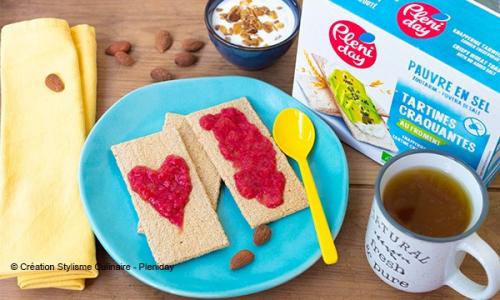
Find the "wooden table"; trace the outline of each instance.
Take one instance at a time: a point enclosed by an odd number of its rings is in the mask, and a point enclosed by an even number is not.
[[[119,98],[131,90],[150,83],[149,71],[156,66],[164,66],[179,78],[235,74],[255,77],[268,82],[290,93],[293,79],[296,45],[277,64],[263,71],[253,72],[242,71],[226,62],[209,43],[203,21],[204,1],[197,0],[169,1],[152,0],[132,1],[93,0],[85,1],[78,0],[64,1],[38,0],[34,1],[0,0],[0,26],[17,21],[41,17],[58,17],[66,19],[71,24],[87,23],[96,26],[98,49],[98,116]],[[327,268],[321,261],[297,278],[271,290],[248,297],[258,299],[265,297],[280,299],[365,298],[396,299],[458,297],[457,293],[447,287],[422,295],[407,294],[394,289],[383,283],[371,270],[366,260],[363,248],[365,230],[373,194],[373,184],[380,166],[344,144],[349,164],[350,179],[349,204],[343,227],[336,241],[340,255],[339,264]],[[53,289],[20,291],[13,279],[0,281],[0,299],[23,298],[118,298],[154,298],[173,299],[178,297],[157,290],[140,282],[124,271],[102,271],[98,279],[88,280],[87,288],[82,292],[76,292]],[[490,202],[489,216],[478,233],[499,252],[500,248],[500,177],[489,188]],[[180,49],[179,40],[188,37],[197,37],[207,42],[207,46],[201,51],[199,63],[193,67],[181,69],[174,65],[173,56]],[[110,40],[125,39],[134,44],[132,55],[138,62],[132,67],[118,66],[113,58],[103,54]],[[160,55],[153,47],[154,35],[159,29],[168,29],[176,39],[172,49]],[[479,264],[468,257],[461,270],[478,281],[485,282],[485,276]],[[112,259],[99,244],[98,249],[98,261],[102,263],[113,263]]]

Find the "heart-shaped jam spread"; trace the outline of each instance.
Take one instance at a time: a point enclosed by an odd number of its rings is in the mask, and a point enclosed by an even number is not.
[[[186,162],[182,157],[175,155],[168,155],[158,170],[154,170],[144,166],[135,166],[128,174],[128,178],[131,188],[135,192],[144,200],[150,203],[155,209],[159,213],[166,218],[173,224],[182,227],[184,214],[184,209],[188,201],[192,186],[189,172],[189,168]]]
[[[244,197],[248,199],[256,198],[258,202],[269,208],[275,208],[283,203],[283,194],[286,180],[284,174],[277,170],[276,161],[276,152],[273,145],[267,137],[265,137],[255,125],[249,122],[244,114],[236,108],[231,107],[223,109],[217,114],[210,114],[203,116],[200,120],[200,126],[206,130],[212,131],[217,139],[219,148],[221,153],[226,160],[231,161],[233,166],[238,171],[233,175],[238,192]]]

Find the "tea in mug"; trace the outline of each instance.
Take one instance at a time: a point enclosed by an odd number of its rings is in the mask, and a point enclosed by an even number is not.
[[[471,220],[471,201],[467,192],[461,184],[451,176],[444,172],[435,168],[424,167],[405,170],[395,175],[387,183],[383,191],[382,199],[386,210],[398,223],[411,231],[421,235],[432,237],[448,237],[460,234],[466,230]]]

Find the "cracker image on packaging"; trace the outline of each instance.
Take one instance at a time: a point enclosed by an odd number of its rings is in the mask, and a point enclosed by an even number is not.
[[[303,68],[303,73],[297,73],[296,80],[309,105],[315,110],[333,116],[340,116],[340,110],[336,103],[330,90],[328,84],[326,77],[323,72],[323,70],[328,63],[326,60],[318,56],[311,55],[304,50],[304,55],[306,59],[307,66]]]
[[[336,116],[340,116],[340,111],[337,106],[333,99],[333,96],[327,86],[322,87],[322,81],[317,81],[316,77],[306,74],[297,74],[296,81],[309,105],[315,110],[322,113],[329,115]]]
[[[208,253],[226,247],[229,243],[217,216],[204,189],[195,167],[186,149],[178,132],[173,127],[164,131],[113,146],[112,150],[124,180],[126,184],[149,246],[157,264],[173,265]],[[157,171],[169,155],[175,155],[184,159],[188,167],[192,188],[185,208],[182,227],[175,225],[162,215],[148,202],[142,199],[137,193],[132,190],[128,177],[129,172],[135,167],[143,166]]]
[[[309,54],[304,50],[308,70],[311,75],[299,73],[296,77],[297,82],[309,105],[314,109],[321,112],[335,116],[340,116],[351,133],[353,137],[359,141],[392,151],[397,151],[396,146],[382,117],[388,117],[386,112],[375,102],[368,96],[363,83],[347,71],[338,69],[324,57],[313,53]],[[324,88],[329,89],[329,92],[324,91]],[[334,103],[333,106],[328,100]]]
[[[203,110],[188,115],[188,120],[193,130],[210,158],[217,169],[236,202],[242,214],[251,227],[254,228],[259,225],[271,222],[306,208],[308,204],[303,186],[297,177],[284,154],[281,152],[272,139],[268,130],[251,106],[246,98],[242,98],[228,102]],[[219,113],[223,108],[235,108],[244,114],[248,121],[258,128],[261,134],[271,142],[272,146],[276,153],[276,169],[284,175],[285,179],[285,183],[283,195],[283,203],[276,207],[270,208],[257,201],[256,198],[248,199],[241,195],[236,186],[236,182],[234,176],[237,171],[232,162],[225,159],[220,151],[218,141],[212,132],[204,129],[200,125],[200,119],[206,115]]]
[[[354,138],[360,141],[368,143],[378,147],[392,151],[397,151],[397,148],[384,121],[378,112],[376,107],[371,98],[367,94],[363,83],[346,70],[335,69],[328,78],[329,86],[336,102],[340,109],[344,121]]]
[[[328,79],[329,75],[333,73],[336,68],[334,64],[330,62],[324,57],[313,53],[309,53],[304,50],[304,56],[306,59],[307,65],[303,68],[304,72],[297,73],[296,80],[309,105],[315,110],[329,115],[342,117],[341,111],[332,92]],[[373,102],[378,114],[383,117],[389,117],[386,111],[375,102]]]

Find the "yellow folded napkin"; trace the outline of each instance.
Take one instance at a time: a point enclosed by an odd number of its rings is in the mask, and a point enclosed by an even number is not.
[[[81,290],[85,287],[85,278],[97,277],[94,237],[82,206],[78,186],[78,169],[80,152],[86,135],[94,122],[96,95],[96,43],[94,28],[85,24],[70,28],[66,21],[57,19],[36,19],[8,25],[2,28],[0,49],[1,69],[0,183],[0,278],[17,277],[20,288],[43,288],[50,287]],[[45,86],[45,77],[52,73],[58,74],[66,86],[62,92],[54,92]],[[66,271],[63,264],[68,266]]]

